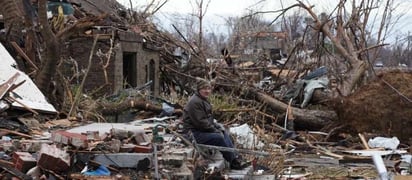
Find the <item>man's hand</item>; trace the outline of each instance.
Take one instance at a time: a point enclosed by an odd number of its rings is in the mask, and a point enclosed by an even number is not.
[[[219,123],[214,123],[215,128],[221,131],[225,131],[226,129],[223,124]]]

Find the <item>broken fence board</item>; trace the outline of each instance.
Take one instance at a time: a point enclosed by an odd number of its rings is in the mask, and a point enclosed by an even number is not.
[[[20,74],[17,71],[15,74],[2,84],[0,86],[0,99],[2,99],[8,92],[13,86]]]
[[[22,180],[32,180],[32,177],[29,176],[23,173],[15,168],[11,166],[7,163],[5,163],[2,161],[0,161],[0,167],[9,173],[17,177]]]

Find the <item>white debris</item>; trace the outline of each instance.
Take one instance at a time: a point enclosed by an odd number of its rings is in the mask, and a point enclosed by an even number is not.
[[[23,103],[21,104],[14,102],[11,106],[24,108],[23,104],[32,109],[45,111],[48,112],[57,113],[56,109],[51,104],[47,102],[46,98],[33,82],[30,77],[23,72],[15,68],[17,66],[15,61],[2,44],[0,44],[0,57],[1,61],[0,68],[0,84],[4,83],[17,73],[19,73],[19,76],[16,82],[18,83],[24,81],[24,83],[12,91],[13,92],[12,96],[20,102]]]
[[[400,143],[399,139],[396,137],[389,138],[385,137],[374,137],[376,138],[369,139],[368,143],[369,147],[374,148],[382,148],[394,150],[397,149],[397,148]]]
[[[230,128],[230,133],[236,135],[236,140],[237,144],[241,145],[243,149],[244,148],[247,149],[251,149],[255,148],[260,149],[262,148],[264,144],[260,141],[258,139],[251,129],[247,124],[244,124],[239,126]]]

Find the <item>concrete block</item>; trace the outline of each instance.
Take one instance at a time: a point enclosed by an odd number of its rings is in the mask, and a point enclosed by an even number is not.
[[[250,167],[247,167],[241,170],[232,170],[232,169],[230,170],[226,173],[230,179],[237,180],[250,180],[248,179],[252,180],[253,178],[249,175],[252,175],[253,171],[253,167],[252,166],[248,166]]]
[[[164,151],[164,154],[168,154],[182,156],[186,158],[184,159],[192,159],[194,154],[194,149],[189,147],[185,147],[187,148],[170,148]]]
[[[193,173],[185,164],[181,166],[181,168],[175,170],[171,176],[172,179],[187,180],[194,180]]]
[[[140,167],[140,170],[144,170],[145,168],[149,168],[152,164],[152,160],[153,154],[151,153],[116,153],[112,154],[95,154],[95,158],[93,160],[100,164],[107,166],[113,166],[123,168],[133,168]]]
[[[144,127],[142,126],[137,126],[126,123],[91,123],[93,124],[89,124],[82,126],[77,127],[67,130],[67,132],[80,134],[85,133],[89,131],[97,131],[100,136],[103,136],[107,134],[111,134],[114,128],[116,130],[121,130],[127,132],[132,132],[132,134],[144,134]],[[146,138],[143,136],[139,136],[139,138]]]
[[[143,132],[134,132],[135,139],[137,143],[137,144],[141,145],[146,144],[151,142],[151,139]]]
[[[41,144],[52,144],[53,142],[49,140],[20,140],[18,141],[19,145],[19,149],[24,152],[36,152],[40,151],[41,147]]]
[[[181,167],[185,160],[186,159],[182,156],[172,155],[165,154],[158,158],[159,159],[159,163],[167,167],[171,167],[176,168]]]
[[[276,180],[276,176],[274,175],[250,175],[248,178],[250,177],[250,179],[257,180]]]
[[[101,139],[99,135],[99,131],[86,131],[86,133],[82,133],[80,134],[86,135],[87,139],[90,140],[101,140]]]

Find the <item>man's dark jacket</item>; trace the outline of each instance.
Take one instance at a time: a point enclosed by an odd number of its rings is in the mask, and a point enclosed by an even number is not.
[[[189,100],[185,107],[184,106],[183,117],[183,125],[186,130],[191,130],[205,132],[219,132],[219,131],[215,126],[214,120],[212,116],[212,107],[208,100],[196,92]]]

